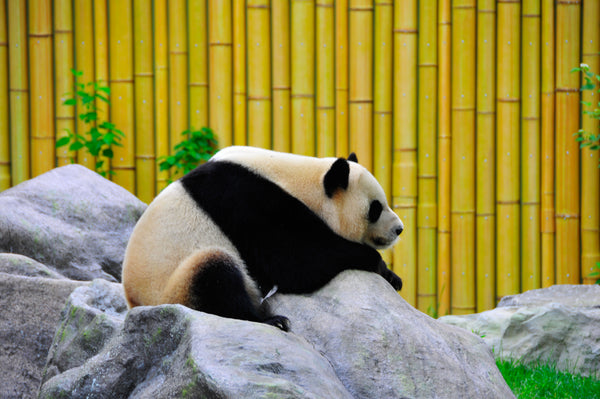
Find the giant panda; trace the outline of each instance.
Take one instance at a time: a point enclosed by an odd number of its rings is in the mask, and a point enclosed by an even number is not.
[[[127,246],[123,267],[122,282],[129,307],[177,303],[202,311],[226,317],[265,323],[289,331],[289,321],[285,316],[273,315],[262,298],[276,290],[281,293],[309,293],[323,286],[342,270],[357,269],[379,273],[397,290],[401,290],[402,280],[388,268],[377,250],[392,246],[404,228],[402,222],[387,204],[385,193],[374,177],[359,164],[354,153],[348,158],[315,158],[249,147],[234,146],[221,150],[210,160],[168,186],[154,199],[135,226]]]

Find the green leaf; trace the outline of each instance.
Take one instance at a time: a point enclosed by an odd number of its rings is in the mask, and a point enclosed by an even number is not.
[[[77,77],[79,77],[83,75],[83,73],[84,72],[80,71],[74,69],[70,69],[73,75]]]
[[[74,98],[67,98],[63,103],[63,105],[71,106],[75,106],[77,103],[76,99]]]
[[[100,161],[97,161],[95,165],[95,169],[98,170],[101,168],[104,163],[104,161],[102,160],[98,160]]]
[[[61,138],[56,142],[55,147],[58,148],[67,145],[71,140],[72,139],[68,136],[66,136]]]
[[[78,141],[77,141],[73,143],[69,146],[69,151],[75,151],[79,150],[84,147],[84,144]]]
[[[102,155],[108,158],[112,159],[114,155],[113,150],[109,148],[102,150]]]

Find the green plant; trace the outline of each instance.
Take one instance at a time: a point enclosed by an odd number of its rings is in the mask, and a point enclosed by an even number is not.
[[[573,68],[570,72],[582,72],[585,83],[581,88],[582,91],[588,90],[595,91],[600,95],[600,75],[591,72],[589,66],[583,63],[579,67]],[[596,134],[581,129],[573,135],[576,136],[576,141],[580,142],[580,148],[588,147],[592,150],[596,150],[600,149],[600,133]],[[594,105],[588,101],[580,101],[584,106],[588,108],[583,110],[583,114],[587,115],[593,119],[600,120],[600,100]],[[600,162],[598,166],[600,167]]]
[[[174,172],[171,177],[175,177],[178,174],[186,174],[195,168],[200,162],[209,160],[211,156],[215,154],[217,146],[217,141],[213,132],[210,128],[204,127],[199,130],[187,130],[182,133],[186,138],[174,147],[174,154],[169,156],[164,156],[159,158],[159,165],[160,171],[170,170],[174,168]]]
[[[600,398],[600,382],[598,375],[586,377],[571,373],[558,370],[554,364],[548,364],[540,362],[526,365],[521,362],[508,359],[497,359],[496,363],[505,380],[517,398],[522,399],[561,398]]]
[[[110,88],[99,82],[79,83],[78,80],[84,73],[73,69],[71,71],[75,78],[74,93],[62,103],[67,106],[79,106],[78,111],[83,111],[77,116],[87,126],[87,132],[75,133],[65,128],[67,135],[56,141],[56,148],[68,145],[69,151],[75,151],[85,148],[92,156],[96,157],[95,170],[102,176],[112,175],[115,173],[107,168],[108,161],[114,157],[113,146],[122,146],[121,139],[125,137],[123,132],[117,129],[115,125],[106,120],[100,120],[96,106],[96,99],[109,104]],[[75,162],[73,157],[70,162]]]
[[[600,285],[600,262],[596,262],[595,271],[589,274],[590,277],[596,278],[596,280],[595,284]]]

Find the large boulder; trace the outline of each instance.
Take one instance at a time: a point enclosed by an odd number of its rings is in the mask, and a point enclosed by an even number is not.
[[[55,169],[0,193],[0,252],[12,253],[25,255],[61,274],[75,280],[90,280],[96,278],[104,278],[111,281],[119,281],[124,251],[133,227],[147,206],[123,188],[105,179],[96,173],[80,165],[69,165]]]
[[[60,315],[71,292],[76,288],[86,283],[73,281],[62,278],[29,277],[22,274],[44,274],[44,268],[33,261],[14,257],[0,257],[0,261],[10,259],[10,269],[22,269],[21,276],[0,272],[0,398],[6,399],[19,398],[34,398],[38,389],[47,355],[60,319]],[[29,262],[37,267],[28,272],[25,268]]]
[[[476,314],[460,316],[445,316],[440,318],[441,322],[459,327],[478,333],[499,358],[508,358],[518,360],[526,364],[531,363],[547,362],[555,365],[559,369],[584,375],[596,375],[600,367],[600,285],[557,285],[548,288],[533,290],[522,294],[504,297],[496,309]]]
[[[379,276],[372,273],[350,271],[343,273],[322,289],[310,295],[276,295],[271,298],[273,308],[292,319],[292,332],[286,333],[268,325],[224,318],[195,311],[179,305],[136,308],[127,313],[120,287],[101,280],[73,292],[50,350],[39,398],[60,397],[65,394],[72,398],[96,397],[165,398],[185,397],[367,398],[511,398],[512,394],[495,365],[491,351],[478,337],[455,327],[444,325],[412,308]]]

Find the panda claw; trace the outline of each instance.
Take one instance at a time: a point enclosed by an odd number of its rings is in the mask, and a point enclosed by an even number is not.
[[[290,324],[291,324],[288,318],[284,316],[280,315],[276,315],[274,316],[269,318],[265,320],[264,319],[264,323],[271,325],[278,328],[283,331],[288,332],[290,329]]]

